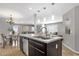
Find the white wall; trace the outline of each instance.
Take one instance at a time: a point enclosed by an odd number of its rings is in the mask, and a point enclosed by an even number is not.
[[[75,7],[67,12],[68,13],[65,13],[63,17],[65,18],[63,18],[64,20],[64,29],[66,25],[65,20],[68,19],[70,20],[70,24],[67,24],[67,25],[70,29],[70,35],[69,35],[64,32],[64,44],[65,44],[71,48],[71,49],[79,52],[79,6],[77,6]]]
[[[75,50],[78,51],[79,51],[79,6],[76,6],[75,9]]]
[[[73,8],[67,12],[63,15],[63,22],[64,22],[62,26],[61,24],[58,30],[59,34],[63,34],[63,39],[64,37],[63,43],[67,46],[69,46],[67,47],[71,49],[71,50],[76,52],[79,53],[79,6],[77,6]],[[65,28],[67,25],[70,29],[70,34],[66,34],[65,32]],[[66,20],[69,19],[69,21],[67,23]],[[63,30],[62,31],[62,29],[63,29]],[[60,30],[61,30],[61,31],[60,32]]]
[[[6,33],[8,31],[9,25],[10,24],[7,24],[4,17],[0,17],[0,35],[2,33]]]
[[[64,32],[63,36],[64,38],[63,43],[68,46],[72,49],[75,49],[75,24],[74,26],[75,20],[75,8],[72,8],[72,9],[68,11],[68,12],[63,15],[64,27]],[[70,28],[70,34],[66,34],[65,30],[66,28],[65,29],[66,26]],[[70,24],[67,24],[69,23],[65,21],[67,21],[68,18],[70,22]]]
[[[48,24],[47,27],[48,32],[53,32],[51,33],[55,32],[58,32],[58,25],[56,24]]]
[[[65,28],[64,30],[64,26],[63,21],[62,22],[58,24],[58,34],[63,36],[64,32]]]
[[[0,34],[5,33],[9,32],[8,31],[9,25],[5,22],[5,18],[4,17],[0,17]],[[2,40],[0,35],[0,42]]]

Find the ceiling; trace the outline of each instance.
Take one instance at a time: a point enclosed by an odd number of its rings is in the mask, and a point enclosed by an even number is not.
[[[74,7],[75,6],[79,5],[78,3],[54,3],[54,5],[53,5],[50,3],[0,3],[0,17],[9,17],[11,13],[13,16],[15,20],[16,18],[15,22],[20,22],[33,23],[34,18],[34,14],[37,14],[37,18],[41,18],[48,17],[52,15],[57,15],[55,16],[60,17],[70,9]]]

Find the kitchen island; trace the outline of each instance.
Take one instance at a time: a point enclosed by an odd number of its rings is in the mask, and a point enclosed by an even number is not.
[[[25,55],[32,56],[61,56],[62,54],[62,39],[64,38],[57,36],[53,36],[55,37],[45,39],[43,38],[37,37],[36,35],[32,34],[20,34],[20,49]]]

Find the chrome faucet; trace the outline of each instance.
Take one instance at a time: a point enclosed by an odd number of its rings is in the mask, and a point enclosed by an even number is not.
[[[47,38],[47,27],[43,27],[42,27],[40,32],[41,32],[43,28],[45,28],[45,34]]]

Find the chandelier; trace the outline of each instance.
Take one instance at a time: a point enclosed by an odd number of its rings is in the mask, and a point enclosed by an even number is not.
[[[6,24],[7,23],[10,25],[8,29],[8,31],[13,31],[13,26],[14,22],[12,16],[12,14],[10,14],[10,17],[6,20]]]
[[[6,20],[6,22],[10,24],[10,25],[14,23],[12,16],[12,15],[11,13],[9,19]]]

